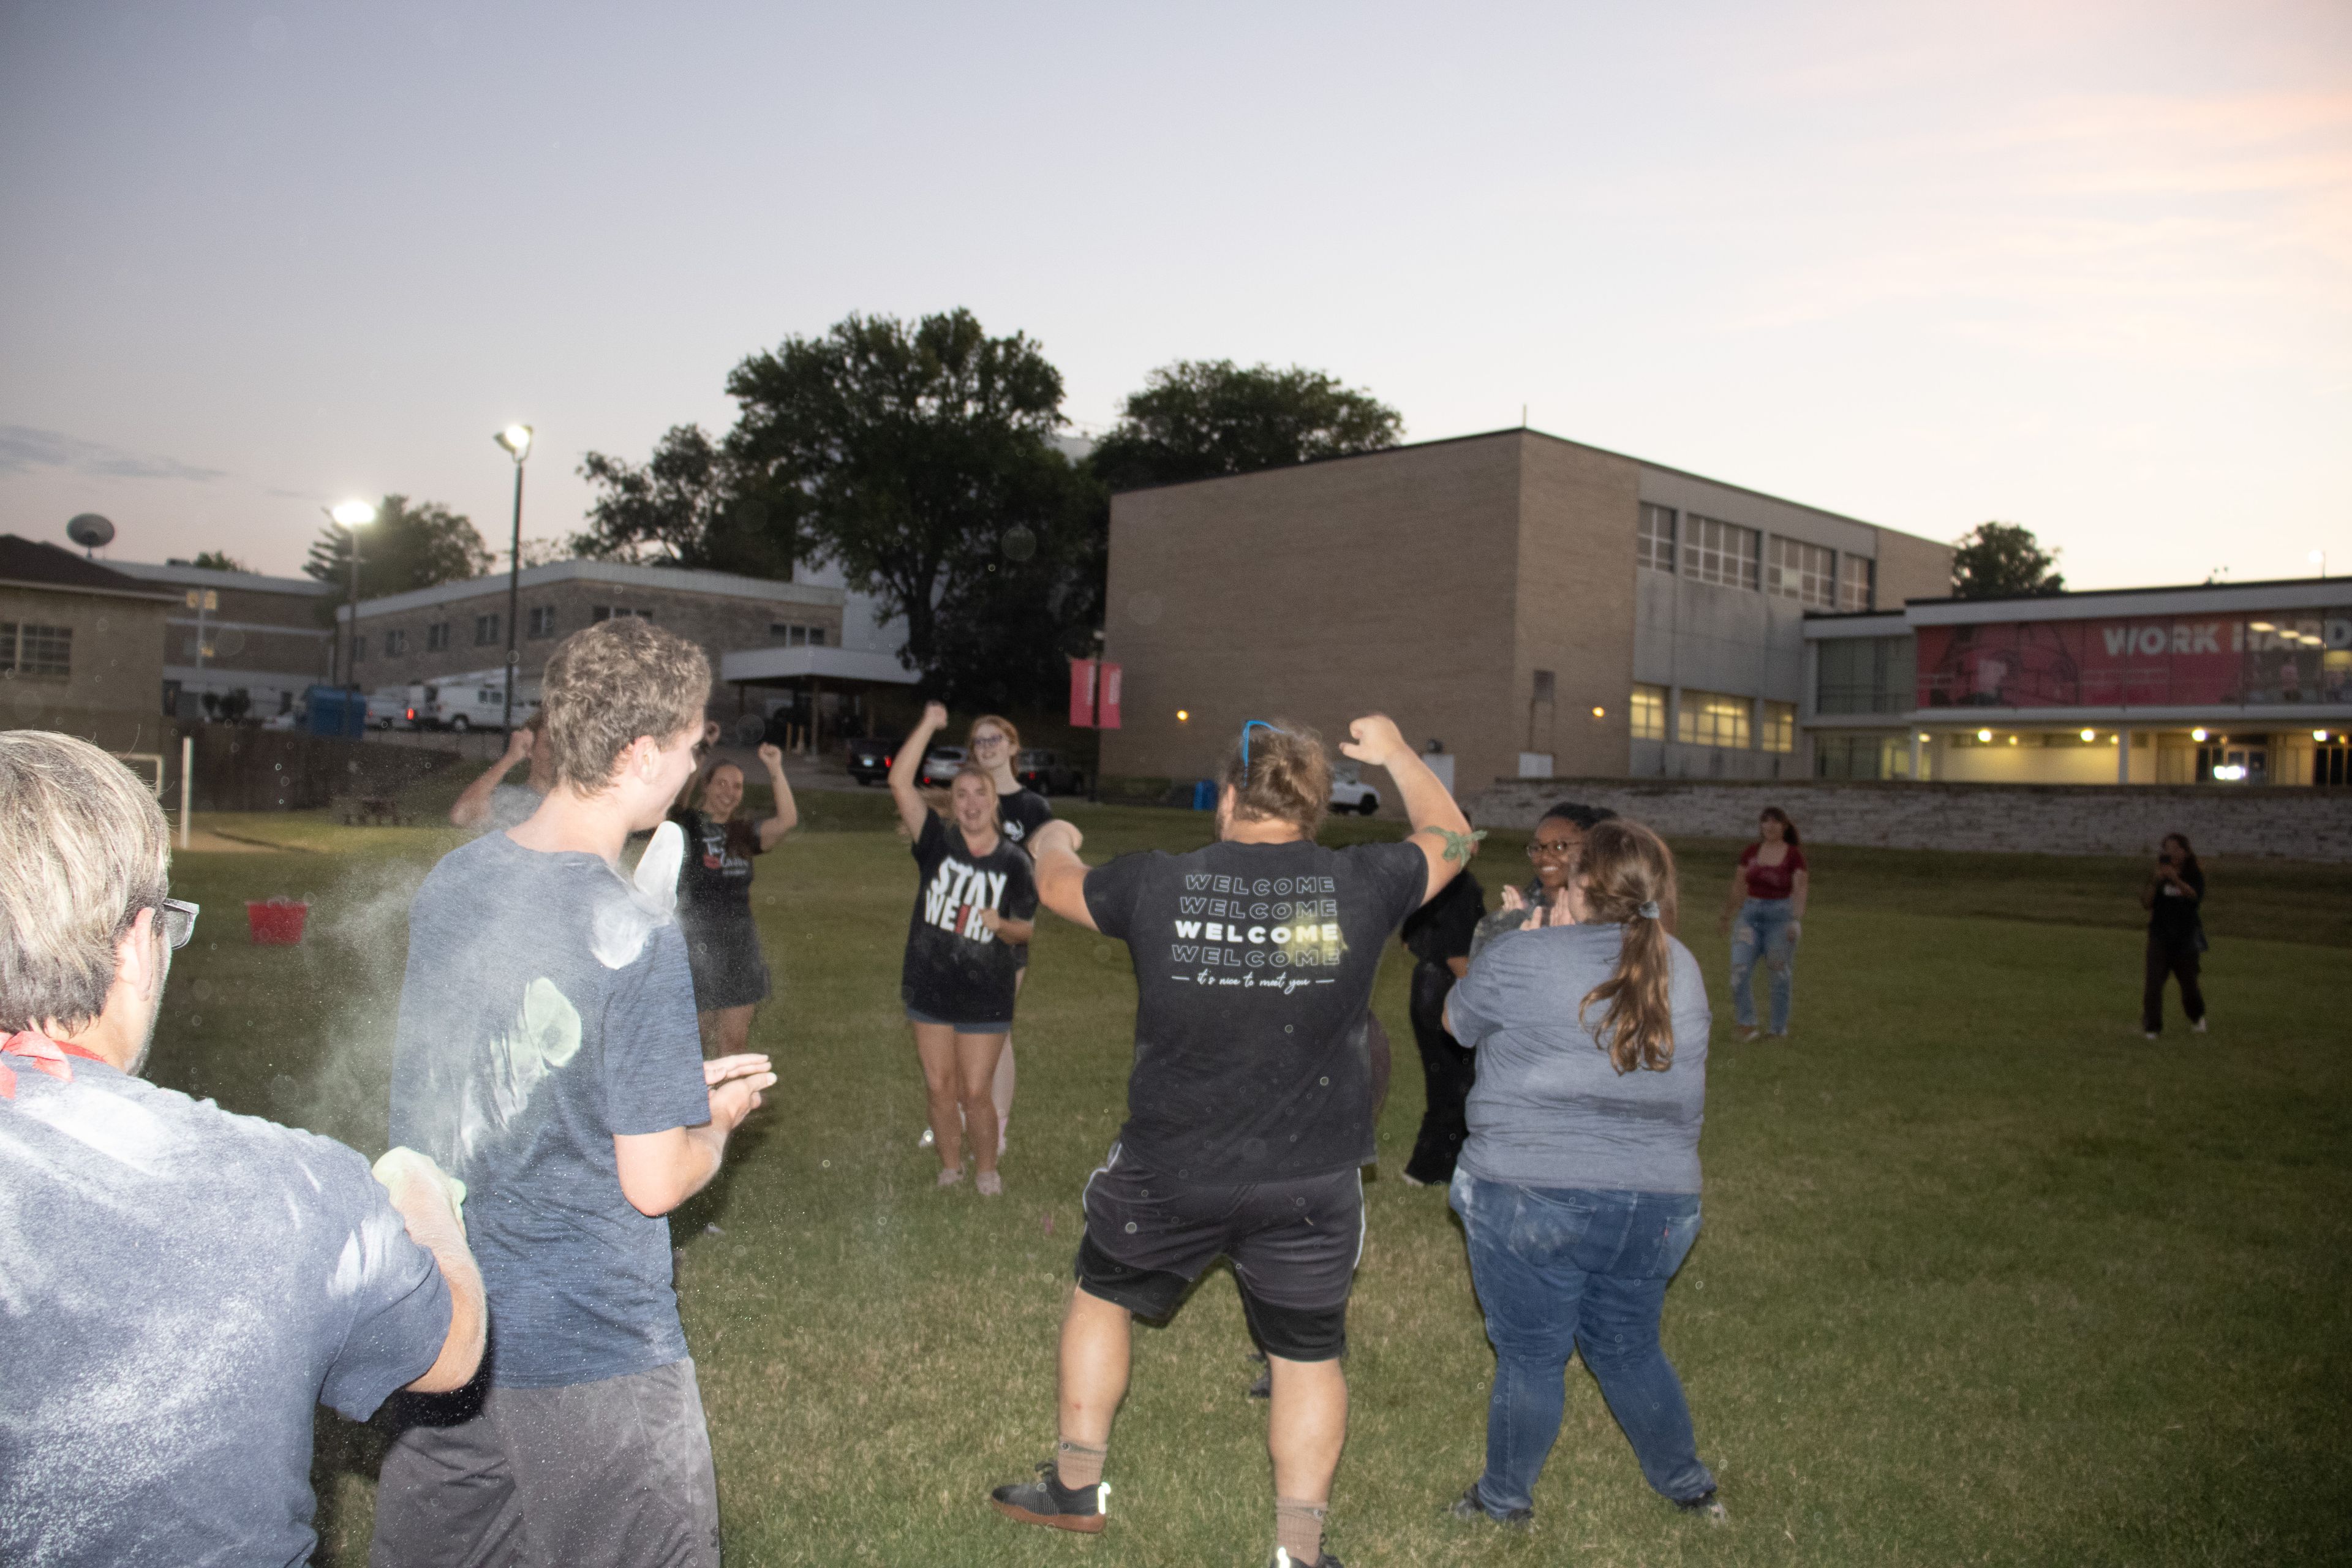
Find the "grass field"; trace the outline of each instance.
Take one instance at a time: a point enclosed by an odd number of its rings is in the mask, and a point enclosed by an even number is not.
[[[1395,1180],[1422,1107],[1395,950],[1375,1002],[1400,1049],[1351,1324],[1354,1414],[1328,1540],[1353,1568],[1450,1563],[2267,1563],[2344,1560],[2352,1534],[2352,878],[2344,869],[2210,863],[2210,1037],[2139,1037],[2137,862],[1817,849],[1792,1041],[1734,1045],[1715,911],[1734,846],[1684,844],[1685,939],[1710,973],[1718,1017],[1705,1139],[1706,1232],[1669,1298],[1664,1329],[1731,1518],[1720,1530],[1683,1520],[1648,1492],[1587,1375],[1571,1368],[1568,1419],[1523,1537],[1454,1524],[1442,1509],[1478,1470],[1490,1357],[1444,1196]],[[1246,1343],[1230,1277],[1213,1273],[1171,1327],[1139,1330],[1133,1389],[1113,1441],[1113,1525],[1091,1541],[1009,1525],[982,1500],[1050,1451],[1055,1328],[1078,1229],[1078,1190],[1121,1121],[1133,989],[1121,945],[1044,919],[1015,1032],[1023,1077],[1002,1201],[932,1190],[919,1075],[895,995],[913,870],[879,795],[803,796],[808,825],[761,863],[754,897],[780,989],[753,1037],[779,1058],[784,1086],[732,1148],[729,1175],[677,1217],[681,1292],[717,1452],[729,1560],[736,1563],[1258,1565],[1272,1545],[1262,1406],[1244,1402]],[[175,968],[153,1064],[157,1079],[379,1150],[406,893],[453,836],[280,816],[211,823],[290,851],[182,858],[173,890],[206,904],[202,931]],[[375,1433],[320,1415],[321,1561],[364,1561]],[[1204,816],[1076,807],[1090,856],[1202,842]],[[313,894],[312,940],[298,950],[248,946],[239,900]],[[1490,894],[1522,869],[1518,837],[1496,834],[1478,868]],[[1332,839],[1394,831],[1349,822]]]

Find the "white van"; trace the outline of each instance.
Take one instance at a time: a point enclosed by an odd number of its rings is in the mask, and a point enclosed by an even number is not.
[[[419,727],[464,732],[477,729],[499,729],[505,721],[506,681],[504,670],[493,669],[444,678],[423,685],[423,700],[417,710]],[[517,726],[527,721],[541,707],[538,683],[525,680],[517,687],[513,715]]]

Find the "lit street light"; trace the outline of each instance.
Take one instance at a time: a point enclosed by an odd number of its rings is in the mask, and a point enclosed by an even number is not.
[[[2317,565],[2319,577],[2325,579],[2326,575],[2326,555],[2325,550],[2313,550],[2308,554],[2308,560]]]
[[[511,735],[516,687],[519,678],[518,625],[520,531],[525,462],[533,441],[533,427],[517,423],[503,429],[493,439],[513,458],[515,475],[509,576],[509,598],[507,615],[507,644],[503,728]]]
[[[325,510],[332,521],[346,531],[350,544],[350,584],[346,625],[338,639],[339,659],[347,645],[352,650],[342,665],[344,685],[355,687],[357,587],[360,559],[356,530],[377,521],[377,508],[367,501],[352,499]]]

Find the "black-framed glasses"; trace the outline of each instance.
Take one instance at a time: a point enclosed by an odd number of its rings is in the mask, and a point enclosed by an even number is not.
[[[158,908],[157,922],[170,947],[175,950],[184,947],[192,938],[200,910],[197,903],[164,898]]]
[[[1562,858],[1571,857],[1576,853],[1577,846],[1573,840],[1549,841],[1530,840],[1524,850],[1527,858],[1532,861],[1547,858]]]
[[[972,743],[973,749],[982,749],[1009,744],[1008,737],[1000,733],[988,733],[973,737]]]

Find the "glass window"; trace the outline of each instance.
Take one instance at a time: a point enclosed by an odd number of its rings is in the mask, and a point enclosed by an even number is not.
[[[534,639],[543,639],[555,636],[556,612],[554,606],[539,606],[529,610],[528,637]]]
[[[427,628],[426,647],[428,651],[446,650],[450,645],[450,622],[432,623]]]
[[[1677,713],[1675,739],[1682,743],[1738,749],[1749,748],[1750,700],[1724,694],[1684,689]]]
[[[1793,752],[1796,728],[1796,709],[1792,704],[1767,701],[1763,705],[1761,749],[1767,752],[1787,753]]]
[[[386,630],[383,636],[383,651],[386,657],[395,657],[404,654],[407,650],[406,634],[404,629]]]
[[[475,616],[474,642],[477,647],[496,645],[500,639],[502,616],[495,613]]]
[[[1665,736],[1666,691],[1660,686],[1637,684],[1633,689],[1629,706],[1632,739],[1664,740]]]
[[[1822,638],[1817,644],[1816,711],[1825,714],[1906,713],[1916,705],[1915,686],[1916,638],[1907,636],[1873,638]]]
[[[1703,582],[1750,589],[1759,587],[1759,547],[1760,537],[1757,531],[1694,514],[1684,518],[1682,556],[1684,574]]]
[[[19,673],[28,676],[62,678],[70,676],[72,627],[24,624],[15,629],[13,668]]]
[[[1640,507],[1640,519],[1637,538],[1637,562],[1640,566],[1672,573],[1675,568],[1675,513],[1674,509],[1643,502]]]
[[[1874,560],[1848,553],[1842,559],[1840,571],[1838,609],[1844,612],[1865,612],[1874,609]]]
[[[1816,778],[1873,780],[1906,778],[1909,775],[1910,752],[1907,736],[1874,734],[1816,734],[1813,744]]]
[[[808,628],[808,638],[810,646],[825,646],[827,639],[827,629],[820,626]]]
[[[592,605],[592,623],[602,623],[611,618],[613,611],[609,605]]]
[[[1765,578],[1765,591],[1799,601],[1802,605],[1827,609],[1834,605],[1834,552],[1830,549],[1776,535],[1770,541],[1769,563]]]

